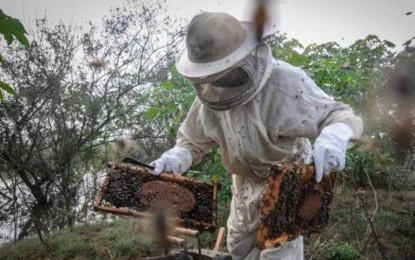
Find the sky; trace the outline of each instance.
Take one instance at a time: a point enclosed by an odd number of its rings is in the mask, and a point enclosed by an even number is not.
[[[355,40],[360,39],[370,34],[374,34],[383,39],[391,41],[399,46],[411,38],[415,36],[415,0],[274,0],[274,4],[271,10],[272,23],[277,25],[276,28],[290,37],[295,38],[305,45],[313,43],[320,43],[335,41],[344,47],[352,44]],[[27,28],[34,27],[34,19],[45,16],[53,21],[62,20],[74,24],[82,24],[90,21],[96,25],[100,25],[103,17],[107,14],[111,8],[119,6],[123,0],[0,0],[0,8],[7,14],[19,19]],[[166,6],[167,11],[169,15],[190,18],[201,11],[221,11],[229,13],[244,21],[249,17],[248,13],[249,7],[253,0],[162,0]]]

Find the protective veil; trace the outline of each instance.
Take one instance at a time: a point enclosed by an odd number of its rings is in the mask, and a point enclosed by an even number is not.
[[[299,162],[303,162],[310,157],[312,150],[309,138],[316,138],[324,127],[339,122],[346,124],[353,130],[355,136],[360,136],[362,129],[361,118],[355,116],[351,108],[343,103],[337,102],[327,95],[300,69],[281,61],[276,61],[272,58],[269,48],[265,47],[266,51],[255,49],[242,63],[242,67],[248,73],[252,85],[241,87],[240,92],[223,99],[212,100],[207,97],[200,90],[185,120],[179,128],[176,146],[184,148],[191,152],[194,164],[199,163],[215,144],[219,145],[223,164],[232,177],[232,190],[233,194],[228,222],[228,249],[235,259],[303,259],[303,246],[302,237],[284,244],[279,248],[260,252],[255,246],[255,236],[259,224],[261,196],[265,186],[268,167],[271,162],[291,158]]]
[[[212,109],[218,111],[230,109],[244,104],[254,97],[255,94],[265,85],[260,83],[263,78],[264,81],[270,76],[272,59],[269,47],[265,44],[260,44],[251,54],[234,66],[234,67],[216,75],[201,79],[189,79],[193,84],[200,100],[203,104]]]

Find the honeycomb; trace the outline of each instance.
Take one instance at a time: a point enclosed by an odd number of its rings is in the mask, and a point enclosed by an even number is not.
[[[183,177],[161,176],[156,176],[150,173],[148,169],[123,163],[112,163],[107,179],[106,183],[102,188],[102,200],[97,201],[96,209],[102,211],[118,214],[130,215],[131,210],[139,212],[156,212],[167,208],[183,221],[186,227],[208,230],[215,228],[216,222],[216,213],[217,209],[215,196],[214,185],[210,183],[197,181],[192,179]],[[112,210],[115,206],[116,211]]]
[[[256,239],[257,246],[261,249],[267,249],[277,247],[283,243],[294,239],[301,235],[308,235],[318,231],[327,225],[329,217],[330,206],[333,196],[333,190],[335,183],[336,173],[332,172],[319,183],[315,183],[315,170],[313,165],[303,165],[284,163],[275,163],[270,166],[267,184],[262,203],[261,214],[261,220]]]

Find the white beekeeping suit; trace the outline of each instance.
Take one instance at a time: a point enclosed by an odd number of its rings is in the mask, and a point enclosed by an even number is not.
[[[201,161],[203,156],[210,151],[213,145],[219,145],[223,164],[232,177],[232,199],[228,221],[227,247],[234,259],[303,259],[303,242],[302,237],[284,244],[276,249],[260,251],[255,245],[256,232],[259,225],[261,196],[265,186],[268,168],[272,162],[289,158],[301,162],[309,162],[314,159],[317,171],[316,181],[321,181],[322,175],[334,169],[338,170],[344,167],[345,153],[350,137],[361,135],[362,123],[360,118],[355,116],[349,106],[334,100],[322,91],[302,70],[282,61],[275,61],[267,44],[257,41],[253,33],[252,24],[239,22],[231,16],[223,13],[202,13],[194,18],[188,28],[186,41],[187,47],[182,53],[177,63],[177,70],[193,83],[197,92],[197,96],[185,120],[179,128],[176,146],[162,155],[154,164],[156,173],[167,172],[179,174]],[[309,139],[316,139],[313,149]]]

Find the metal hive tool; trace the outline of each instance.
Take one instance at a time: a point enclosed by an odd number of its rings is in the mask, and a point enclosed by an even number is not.
[[[315,181],[315,170],[313,165],[300,165],[285,163],[275,163],[270,166],[266,189],[264,193],[263,202],[261,213],[261,220],[256,239],[257,246],[261,249],[268,249],[277,247],[286,242],[294,239],[301,235],[306,235],[316,232],[327,225],[329,216],[330,206],[333,196],[333,190],[335,183],[336,175],[334,172],[323,178],[322,182],[317,184]]]

